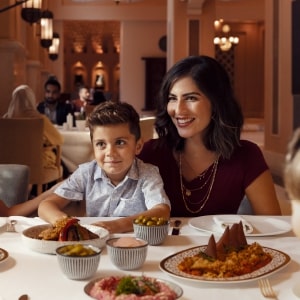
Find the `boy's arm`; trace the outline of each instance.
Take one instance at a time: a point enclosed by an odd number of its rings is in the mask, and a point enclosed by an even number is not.
[[[48,195],[46,199],[42,201],[40,205],[39,204],[38,213],[39,217],[52,224],[54,224],[58,219],[65,218],[67,217],[67,213],[63,212],[63,208],[68,205],[71,201],[67,199],[57,195],[58,194],[52,193]]]
[[[133,220],[139,216],[141,215],[154,217],[154,216],[158,217],[162,217],[166,219],[169,219],[170,215],[170,207],[166,204],[157,204],[152,208],[143,212],[131,216],[115,219],[117,220],[105,221],[100,221],[93,224],[107,229],[110,233],[121,233],[133,231]]]

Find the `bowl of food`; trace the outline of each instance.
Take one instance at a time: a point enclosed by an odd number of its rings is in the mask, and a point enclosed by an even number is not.
[[[150,245],[159,245],[163,243],[166,238],[168,234],[169,228],[169,220],[159,217],[152,217],[140,216],[133,221],[133,225],[134,233],[136,237],[147,241]]]
[[[107,239],[109,238],[109,232],[104,228],[92,225],[85,224],[81,224],[79,220],[74,218],[67,218],[58,221],[54,226],[49,224],[33,226],[24,230],[22,233],[22,242],[30,249],[37,252],[49,254],[56,254],[56,249],[61,246],[73,244],[76,242],[83,244],[92,245],[99,248],[103,248]]]
[[[100,259],[101,249],[92,245],[76,244],[72,244],[66,245],[56,248],[56,253],[59,265],[63,273],[70,279],[77,280],[81,280],[89,278],[96,273],[99,263]]]
[[[183,294],[182,288],[178,285],[172,282],[166,280],[145,276],[144,275],[138,276],[127,275],[123,276],[110,276],[98,278],[94,279],[87,284],[84,288],[85,293],[89,296],[94,299],[114,299],[117,297],[121,299],[137,299],[142,298],[149,299],[165,299],[174,300],[180,298]]]
[[[110,259],[115,266],[120,269],[125,270],[131,270],[140,268],[144,263],[147,255],[148,245],[147,241],[138,238],[130,237],[123,237],[121,238],[112,238],[106,241],[106,245],[107,249]]]

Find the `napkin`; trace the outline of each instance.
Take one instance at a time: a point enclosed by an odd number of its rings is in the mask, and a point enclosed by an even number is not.
[[[214,216],[213,219],[214,221],[223,232],[227,226],[231,227],[234,223],[238,223],[242,222],[244,231],[245,234],[249,234],[253,232],[253,226],[247,221],[242,217],[238,215],[221,215],[217,216]]]
[[[26,229],[30,227],[39,225],[48,224],[48,223],[38,217],[31,217],[15,216],[11,216],[7,218],[7,222],[12,221],[10,220],[15,220],[18,222],[15,224],[15,228],[16,232],[21,232]]]

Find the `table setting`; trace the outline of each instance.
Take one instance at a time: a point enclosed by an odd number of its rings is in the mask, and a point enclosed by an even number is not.
[[[270,291],[266,287],[266,283],[261,279],[268,279],[277,298],[273,299],[300,299],[300,291],[298,284],[300,277],[300,240],[292,233],[290,216],[241,216],[219,215],[193,218],[178,218],[170,220],[168,230],[165,237],[160,244],[154,245],[148,244],[146,258],[138,268],[124,270],[114,265],[105,242],[113,238],[137,238],[134,232],[123,234],[118,234],[99,236],[103,243],[99,245],[101,249],[99,264],[94,274],[89,278],[78,280],[69,279],[62,271],[55,254],[44,253],[31,248],[25,243],[23,237],[25,231],[37,226],[47,225],[48,224],[39,218],[30,218],[15,216],[0,219],[0,300],[18,299],[23,294],[28,295],[28,299],[94,299],[88,294],[95,281],[103,280],[108,277],[121,278],[127,276],[155,280],[172,288],[180,299],[197,299],[201,296],[206,299],[218,299],[221,294],[223,299],[241,299],[242,292],[242,299],[265,299],[261,291]],[[223,223],[227,222],[230,229],[233,222],[241,221],[248,244],[259,243],[265,251],[271,255],[272,261],[263,267],[250,274],[227,279],[206,279],[202,276],[186,274],[178,271],[177,266],[180,261],[194,252],[204,251],[212,235],[218,240],[222,235]],[[85,226],[90,226],[95,222],[114,218],[89,217],[79,217],[79,223]],[[7,226],[12,220],[16,221],[15,225],[15,231],[7,231]],[[252,232],[247,231],[249,227],[253,228]]]

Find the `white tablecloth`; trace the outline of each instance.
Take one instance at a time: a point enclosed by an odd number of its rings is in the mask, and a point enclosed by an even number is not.
[[[43,300],[90,299],[82,290],[89,280],[75,281],[67,279],[60,270],[55,256],[51,255],[36,253],[28,249],[23,245],[20,233],[8,233],[3,226],[0,230],[0,247],[8,250],[10,257],[0,264],[0,299],[15,300],[22,294],[28,294],[31,300]],[[96,275],[91,278],[121,274],[145,275],[168,280],[179,284],[184,292],[181,300],[194,299],[203,299],[242,300],[264,299],[259,290],[257,281],[231,284],[214,284],[194,283],[186,280],[176,279],[161,271],[158,263],[165,257],[177,252],[194,246],[207,244],[209,235],[205,233],[192,228],[187,225],[188,220],[183,218],[184,225],[179,236],[169,236],[162,246],[150,246],[145,264],[141,269],[132,271],[123,271],[119,270],[111,264],[105,248],[102,252],[99,267]],[[280,250],[290,255],[292,261],[285,268],[270,276],[270,280],[275,290],[278,294],[278,299],[287,300],[299,299],[293,294],[292,289],[300,280],[300,240],[290,232],[282,235],[265,237],[248,238],[248,242],[257,241],[264,246]],[[91,223],[102,218],[82,218],[82,223]],[[279,217],[288,221],[290,217]]]
[[[59,133],[60,132],[64,139],[64,142],[62,146],[62,159],[66,166],[70,172],[74,172],[79,164],[87,162],[94,158],[93,153],[90,137],[89,131],[86,127],[86,131],[79,131],[75,126],[73,129],[65,130],[58,126]]]

